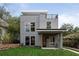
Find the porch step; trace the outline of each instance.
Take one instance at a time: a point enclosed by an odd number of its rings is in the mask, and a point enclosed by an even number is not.
[[[56,46],[52,44],[50,45],[48,46],[50,47],[54,47]]]
[[[49,45],[49,47],[54,47],[55,46],[54,42],[50,42]]]

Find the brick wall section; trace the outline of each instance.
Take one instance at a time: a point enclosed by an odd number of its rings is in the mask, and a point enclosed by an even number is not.
[[[0,50],[3,50],[11,48],[15,48],[20,47],[20,44],[0,44]]]

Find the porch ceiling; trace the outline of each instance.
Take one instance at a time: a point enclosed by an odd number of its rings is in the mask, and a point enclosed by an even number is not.
[[[66,29],[37,29],[38,33],[61,33],[66,31]]]

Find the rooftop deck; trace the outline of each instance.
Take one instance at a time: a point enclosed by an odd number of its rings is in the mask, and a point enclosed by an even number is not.
[[[47,19],[58,19],[58,14],[47,14]]]

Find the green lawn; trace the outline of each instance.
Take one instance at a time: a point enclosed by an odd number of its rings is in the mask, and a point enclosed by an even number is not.
[[[53,50],[47,50],[43,49],[45,50],[39,48],[25,47],[22,47],[18,48],[12,48],[7,50],[1,51],[0,50],[0,55],[3,56],[78,56],[78,54],[72,53],[72,52],[61,49]]]

